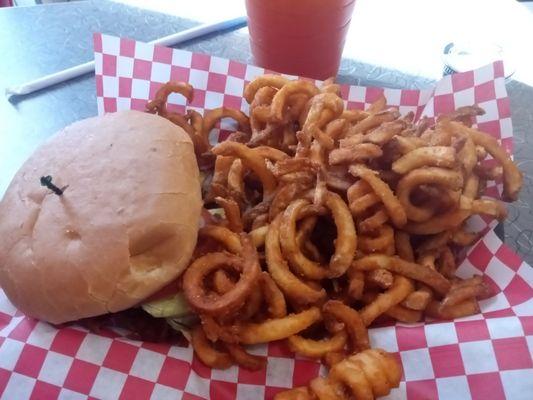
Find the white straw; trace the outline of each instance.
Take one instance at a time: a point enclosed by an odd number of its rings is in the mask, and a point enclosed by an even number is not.
[[[94,71],[94,61],[90,61],[58,72],[53,73],[21,85],[9,87],[5,89],[6,95],[25,95],[76,77]],[[174,45],[218,31],[233,28],[240,25],[246,24],[246,17],[239,17],[233,19],[212,23],[204,24],[176,33],[151,41],[150,44],[167,45]]]

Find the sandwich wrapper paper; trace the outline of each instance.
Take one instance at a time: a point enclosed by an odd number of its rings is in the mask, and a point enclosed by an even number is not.
[[[25,316],[12,305],[0,289],[0,398],[5,399],[86,399],[213,399],[220,400],[271,399],[278,391],[306,384],[312,378],[327,371],[319,362],[295,356],[281,343],[253,347],[252,353],[268,356],[268,365],[263,371],[251,372],[234,366],[226,370],[213,370],[204,366],[193,354],[192,348],[132,341],[119,334],[100,336],[75,325],[59,329]],[[493,289],[494,296],[481,302],[481,314],[452,321],[431,321],[410,325],[400,324],[370,328],[371,345],[394,353],[402,362],[404,374],[400,387],[393,390],[387,399],[533,399],[533,270],[493,233],[494,222],[478,218],[471,221],[475,228],[487,232],[469,251],[457,272],[462,278],[481,273]],[[99,114],[128,109],[144,110],[145,105],[161,85],[169,80],[187,81],[195,87],[194,99],[188,107],[199,111],[224,106],[247,110],[248,106],[242,95],[245,83],[269,70],[203,54],[145,44],[128,39],[96,34],[94,38],[96,69],[96,89]],[[402,114],[413,111],[417,118],[449,112],[460,106],[477,104],[486,110],[486,114],[477,118],[477,127],[499,139],[510,152],[512,147],[512,129],[509,100],[506,93],[502,62],[497,62],[476,70],[445,77],[434,86],[424,90],[404,90],[342,85],[342,94],[348,108],[365,108],[383,92],[390,106],[397,106]],[[170,109],[184,112],[186,99],[174,94],[169,97]],[[226,120],[211,140],[223,140],[234,126]],[[502,185],[495,184],[487,189],[487,194],[498,197]]]

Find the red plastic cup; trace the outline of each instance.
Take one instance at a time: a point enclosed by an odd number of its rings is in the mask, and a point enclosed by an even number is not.
[[[255,61],[259,66],[279,72],[319,79],[325,79],[337,74],[347,31],[351,20],[355,0],[246,0],[251,48]]]

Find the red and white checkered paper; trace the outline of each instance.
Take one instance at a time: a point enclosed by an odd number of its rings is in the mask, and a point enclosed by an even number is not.
[[[57,328],[26,317],[14,308],[0,289],[0,395],[2,399],[83,399],[87,398],[114,399],[270,399],[279,391],[304,384],[325,370],[317,361],[294,357],[281,342],[255,347],[252,353],[269,356],[266,370],[251,372],[235,367],[223,371],[209,369],[193,356],[193,349],[133,341],[109,333],[104,336],[92,334],[80,327]],[[494,290],[495,296],[481,302],[482,314],[451,321],[435,321],[410,325],[400,324],[369,329],[372,345],[395,353],[402,362],[404,374],[400,387],[392,392],[388,399],[533,399],[533,270],[496,237],[488,221],[479,219],[473,223],[478,228],[488,228],[486,236],[469,251],[457,274],[463,277],[481,273]],[[97,34],[94,38],[98,111],[102,113],[126,109],[142,110],[160,85],[169,80],[187,81],[195,87],[194,100],[188,107],[201,111],[225,105],[248,111],[242,94],[245,83],[268,70],[217,57],[150,45],[132,40]],[[424,115],[432,117],[464,105],[478,104],[486,110],[486,115],[477,118],[477,127],[500,139],[507,149],[511,150],[512,136],[509,102],[505,88],[502,62],[497,62],[477,70],[445,77],[433,87],[423,90],[400,90],[343,85],[342,92],[348,108],[365,108],[383,92],[389,105],[398,106],[402,114],[412,110],[418,117]],[[169,101],[176,110],[184,110],[186,100],[177,95],[171,95]],[[221,132],[215,133],[214,141],[222,140],[233,125],[223,120]],[[497,196],[499,185],[493,185],[488,194]]]

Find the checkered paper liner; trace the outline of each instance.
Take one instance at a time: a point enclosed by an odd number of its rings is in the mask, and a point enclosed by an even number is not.
[[[270,399],[279,391],[304,384],[325,370],[317,361],[293,356],[281,342],[254,347],[251,352],[269,357],[266,370],[252,372],[236,367],[222,371],[208,369],[194,356],[191,348],[132,341],[115,334],[95,335],[78,326],[59,329],[27,317],[13,307],[0,289],[0,399],[83,399],[87,398],[110,399]],[[400,387],[389,394],[388,399],[530,399],[533,392],[533,270],[496,237],[488,220],[478,219],[473,222],[477,229],[485,229],[487,233],[467,254],[457,273],[463,278],[481,273],[494,290],[494,297],[481,301],[482,314],[450,321],[436,321],[409,325],[401,324],[373,328],[369,330],[372,345],[393,352],[402,362],[404,374]],[[270,71],[222,58],[151,45],[127,39],[97,34],[94,36],[98,114],[126,109],[142,110],[160,85],[169,80],[187,81],[195,87],[194,100],[188,107],[198,111],[225,106],[248,110],[242,96],[244,85],[256,76]],[[389,105],[398,106],[401,113],[413,111],[417,118],[424,116],[433,117],[464,105],[479,104],[487,113],[477,118],[477,126],[499,139],[510,152],[512,144],[512,129],[508,97],[505,88],[502,62],[497,62],[477,70],[445,77],[433,87],[423,90],[402,90],[343,85],[341,89],[348,108],[365,108],[383,92]],[[212,140],[222,140],[235,126],[224,120]],[[185,100],[177,95],[170,95],[171,108],[184,111]],[[501,185],[496,184],[488,188],[488,194],[497,197]]]

